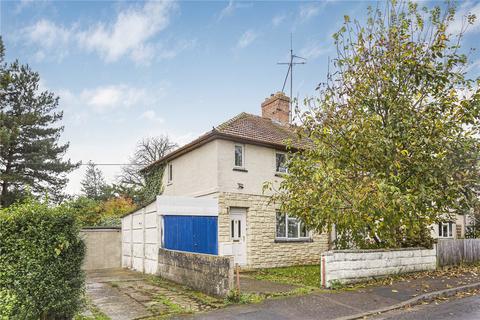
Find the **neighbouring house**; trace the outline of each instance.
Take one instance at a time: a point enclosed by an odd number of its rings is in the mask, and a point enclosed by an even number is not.
[[[329,237],[325,234],[318,234],[309,230],[298,220],[279,210],[279,206],[271,201],[271,194],[263,190],[264,183],[270,181],[277,187],[287,171],[286,163],[287,151],[286,143],[290,140],[293,149],[301,149],[302,145],[289,122],[290,116],[290,100],[283,92],[277,92],[266,99],[261,105],[261,116],[242,113],[223,123],[191,142],[177,149],[144,169],[160,164],[165,165],[163,194],[152,203],[123,218],[122,225],[124,232],[124,266],[134,266],[133,257],[149,251],[151,259],[155,259],[155,246],[169,249],[223,255],[233,255],[236,263],[247,268],[257,268],[319,263],[320,254],[329,248]],[[144,241],[148,236],[151,240],[151,248],[135,246],[135,231],[140,238],[143,227]],[[137,259],[140,271],[145,271],[145,266]],[[148,235],[148,228],[155,228],[157,233]],[[203,199],[206,203],[197,203]]]
[[[432,236],[440,240],[443,239],[457,239],[466,238],[468,235],[467,229],[473,224],[473,218],[469,215],[462,215],[456,214],[455,217],[448,221],[437,223],[433,228],[432,232]]]

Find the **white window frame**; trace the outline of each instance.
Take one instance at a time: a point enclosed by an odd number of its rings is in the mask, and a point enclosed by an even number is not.
[[[301,230],[300,228],[302,223],[299,219],[295,217],[290,217],[286,212],[285,215],[285,236],[280,238],[277,234],[277,216],[278,214],[282,214],[280,210],[276,210],[275,217],[275,239],[278,240],[307,240],[311,239],[310,231],[306,229],[306,236],[301,236],[300,234]],[[298,237],[289,237],[288,228],[288,220],[290,219],[295,219],[297,223],[297,231]]]
[[[288,166],[286,164],[288,163],[285,163],[285,171],[278,171],[277,168],[277,154],[281,154],[285,156],[285,162],[287,162],[287,153],[278,151],[275,151],[275,172],[279,174],[287,174],[288,172]]]
[[[172,183],[173,181],[173,165],[172,163],[168,163],[167,168],[167,179],[168,183]]]
[[[245,145],[241,144],[235,144],[234,147],[234,168],[241,168],[241,169],[245,168]],[[240,166],[236,164],[236,148],[239,147],[240,147],[242,151],[241,154],[241,164]]]
[[[454,232],[453,234],[454,228],[454,223],[452,222],[442,222],[438,224],[438,228],[439,226],[438,234],[439,238],[454,238]],[[443,227],[446,226],[447,230],[447,235],[444,235],[443,232]]]

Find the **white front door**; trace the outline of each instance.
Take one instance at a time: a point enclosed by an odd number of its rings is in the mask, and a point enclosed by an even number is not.
[[[246,208],[230,208],[230,234],[232,246],[232,251],[234,259],[235,264],[243,265],[247,265],[246,240]]]

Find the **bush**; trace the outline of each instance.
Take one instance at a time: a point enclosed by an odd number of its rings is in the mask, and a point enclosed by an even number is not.
[[[61,207],[51,208],[41,203],[31,201],[23,204],[14,205],[0,211],[0,317],[11,319],[71,319],[82,305],[82,300],[84,284],[84,274],[81,267],[85,253],[85,246],[79,235],[79,230],[74,217]]]

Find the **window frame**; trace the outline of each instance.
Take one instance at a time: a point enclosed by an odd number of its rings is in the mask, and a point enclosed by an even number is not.
[[[454,223],[450,221],[451,222],[440,222],[438,225],[438,237],[441,238],[449,239],[454,238],[453,227]],[[446,225],[447,231],[447,235],[444,235],[443,229]]]
[[[288,174],[288,170],[287,161],[288,161],[287,157],[287,153],[279,151],[275,151],[275,173],[278,174]],[[285,161],[284,165],[285,171],[279,171],[277,167],[277,155],[283,155],[285,157]]]
[[[173,165],[172,163],[168,163],[167,168],[167,181],[168,183],[172,183],[173,181]]]
[[[275,221],[275,240],[286,241],[307,241],[311,240],[311,234],[309,230],[305,229],[305,236],[301,236],[302,230],[302,224],[305,225],[302,221],[295,217],[289,217],[288,213],[283,213],[279,210],[276,210]],[[285,218],[284,219],[285,228],[284,232],[285,236],[278,236],[278,218],[277,218],[279,214],[281,215],[283,214]],[[296,227],[297,237],[290,237],[289,234],[289,220],[296,220]]]
[[[245,146],[244,144],[240,144],[236,143],[235,145],[234,143],[234,168],[243,169],[245,168]],[[237,165],[236,162],[236,151],[237,147],[240,147],[241,149],[241,165]]]

